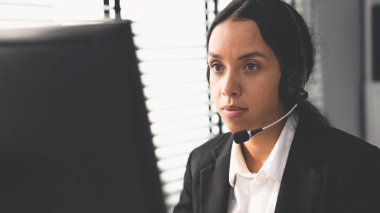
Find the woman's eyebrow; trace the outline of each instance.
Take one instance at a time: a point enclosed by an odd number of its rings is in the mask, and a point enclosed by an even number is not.
[[[214,58],[218,59],[222,59],[222,56],[219,55],[214,53],[209,52],[208,55],[212,56]]]
[[[239,59],[240,60],[249,58],[254,57],[261,57],[267,59],[269,59],[269,57],[263,53],[261,52],[256,51],[254,52],[249,53],[239,56],[238,60]]]
[[[269,59],[269,57],[263,53],[258,51],[254,51],[256,52],[253,52],[241,55],[238,59],[240,60],[253,57],[261,57],[267,59]],[[222,56],[211,52],[209,52],[208,55],[214,58],[218,59],[222,59]]]

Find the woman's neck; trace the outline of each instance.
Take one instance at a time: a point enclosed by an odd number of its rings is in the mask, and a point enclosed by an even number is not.
[[[276,143],[287,120],[284,120],[274,126],[263,131],[254,136],[248,141],[242,144],[241,145],[242,149],[242,153],[244,157],[247,167],[250,172],[256,173],[260,170],[266,159],[267,159]]]

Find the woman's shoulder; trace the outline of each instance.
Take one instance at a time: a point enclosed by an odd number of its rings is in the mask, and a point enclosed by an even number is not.
[[[353,172],[357,173],[366,173],[374,175],[380,178],[380,149],[377,147],[359,138],[341,130],[333,127],[325,128],[323,140],[320,140],[321,144],[319,148],[325,157],[329,165],[333,166],[333,168],[338,168],[342,173],[346,173],[346,175],[352,175]]]
[[[201,153],[210,151],[216,147],[225,145],[228,141],[232,141],[232,134],[230,133],[224,133],[215,136],[201,145],[194,149],[194,152],[201,152]]]
[[[297,127],[303,138],[314,142],[307,143],[317,150],[318,150],[327,155],[333,158],[336,157],[345,157],[349,156],[351,159],[354,158],[359,157],[359,159],[361,155],[370,155],[380,157],[380,149],[366,141],[355,136],[347,132],[341,130],[337,128],[331,126],[320,114],[316,113],[308,113],[304,113],[300,120],[299,125],[300,128]]]
[[[222,156],[231,154],[230,153],[230,152],[232,144],[232,134],[230,133],[225,133],[216,136],[199,146],[192,151],[190,155],[190,158],[193,164],[205,164],[209,163]]]
[[[378,208],[377,202],[378,192],[380,188],[380,149],[377,147],[359,138],[341,130],[332,127],[327,130],[330,137],[329,143],[331,148],[329,152],[328,164],[330,169],[330,179],[332,183],[336,184],[338,196],[346,203],[354,209],[359,206],[365,213],[370,209]],[[331,178],[332,174],[335,178]]]
[[[374,145],[373,145],[366,141],[348,133],[339,129],[333,127],[330,127],[326,128],[326,137],[329,138],[332,148],[338,149],[340,153],[344,153],[349,154],[353,158],[352,154],[358,155],[363,154],[371,154],[378,155],[379,158],[380,156],[380,149]]]

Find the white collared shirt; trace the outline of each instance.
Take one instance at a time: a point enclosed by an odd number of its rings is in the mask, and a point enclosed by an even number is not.
[[[231,156],[229,174],[229,182],[231,186],[228,207],[228,213],[274,213],[281,182],[289,152],[293,139],[298,120],[297,115],[293,113],[289,116],[285,125],[278,139],[269,156],[258,173],[251,173],[248,169],[242,153],[241,146],[235,143],[232,144]]]

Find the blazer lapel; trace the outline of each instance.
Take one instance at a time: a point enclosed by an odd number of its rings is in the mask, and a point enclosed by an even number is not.
[[[318,131],[317,127],[312,127],[306,123],[301,123],[302,121],[299,122],[294,139],[290,150],[289,155],[282,180],[276,206],[275,213],[286,213],[290,212],[295,213],[311,213],[316,211],[318,204],[318,199],[324,178],[321,171],[321,158],[318,154],[318,137],[320,136],[314,133]]]
[[[225,139],[220,142],[211,152],[211,154],[215,160],[212,164],[202,169],[200,173],[200,205],[201,213],[227,213],[228,202],[230,187],[228,179],[231,147],[232,145],[232,135],[228,135]]]

